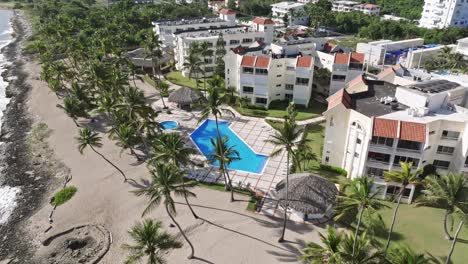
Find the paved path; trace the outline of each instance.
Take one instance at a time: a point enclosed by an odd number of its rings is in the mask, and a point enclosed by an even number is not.
[[[319,116],[317,117],[305,120],[299,121],[297,121],[297,124],[302,126],[303,125],[313,124],[318,123],[325,121],[325,117],[323,116]],[[282,122],[285,120],[281,118],[270,117],[266,117],[265,119],[275,121]]]

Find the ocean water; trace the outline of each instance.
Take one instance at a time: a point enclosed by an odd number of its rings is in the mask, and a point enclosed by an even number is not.
[[[17,205],[17,195],[21,192],[20,188],[3,185],[0,181],[0,225],[5,224],[8,220]],[[10,21],[13,14],[10,10],[0,10],[0,75],[5,71],[5,67],[9,64],[1,52],[3,48],[9,44],[12,40],[12,36],[13,30]],[[0,76],[0,126],[2,121],[4,111],[9,103],[9,99],[5,95],[6,88],[9,84]]]

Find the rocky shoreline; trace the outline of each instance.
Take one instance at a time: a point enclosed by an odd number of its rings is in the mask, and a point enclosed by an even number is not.
[[[40,154],[35,154],[29,143],[29,135],[34,122],[28,111],[27,101],[31,87],[27,82],[28,73],[24,71],[24,65],[33,58],[24,54],[22,50],[25,42],[31,35],[31,29],[29,23],[20,12],[15,11],[12,21],[15,39],[2,51],[4,55],[11,64],[2,76],[10,82],[7,91],[7,95],[11,100],[5,111],[1,131],[1,136],[0,163],[2,179],[1,184],[22,188],[17,200],[18,205],[6,225],[0,225],[0,262],[6,258],[8,263],[32,263],[33,250],[26,229],[27,220],[44,202],[51,187],[56,185],[54,178],[47,167],[47,161],[40,158]]]

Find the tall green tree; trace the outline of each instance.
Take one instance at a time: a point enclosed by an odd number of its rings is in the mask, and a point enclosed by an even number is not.
[[[138,196],[144,195],[148,198],[149,202],[142,215],[144,216],[157,206],[163,203],[167,214],[179,230],[180,234],[184,237],[192,252],[188,255],[188,259],[193,259],[195,252],[193,245],[178,222],[176,221],[175,217],[177,213],[174,200],[172,196],[173,193],[179,196],[185,195],[190,196],[195,196],[195,194],[187,190],[195,185],[192,183],[187,183],[183,188],[183,172],[172,164],[166,164],[156,163],[150,165],[148,169],[151,175],[151,183],[146,187],[133,192]]]
[[[416,252],[409,247],[408,246],[398,245],[398,246],[390,249],[388,253],[386,258],[389,263],[390,264],[428,264],[432,263],[431,259],[426,256],[425,254]]]
[[[121,153],[126,150],[129,149],[131,154],[135,156],[138,161],[140,161],[143,159],[135,152],[134,148],[135,146],[139,141],[134,127],[128,124],[119,124],[115,130],[115,132],[112,137],[112,139],[117,141],[116,145],[122,148]]]
[[[302,261],[309,264],[330,264],[339,263],[340,259],[340,254],[339,247],[343,240],[344,236],[343,232],[337,230],[331,226],[327,226],[326,230],[327,234],[326,237],[322,232],[320,235],[321,244],[310,242],[306,244],[305,248],[303,248],[301,256],[298,258]]]
[[[225,76],[225,64],[224,57],[226,54],[225,41],[222,33],[220,33],[217,40],[216,45],[215,51],[216,59],[216,63],[215,74],[220,76],[224,78]]]
[[[287,114],[284,118],[283,127],[272,136],[272,139],[266,141],[272,144],[277,148],[269,155],[272,157],[280,155],[285,150],[287,155],[286,164],[287,164],[286,171],[286,194],[284,206],[284,212],[283,227],[281,235],[278,241],[283,243],[287,222],[287,212],[289,204],[289,180],[290,160],[294,152],[294,149],[298,147],[300,136],[303,131],[298,126],[295,120],[297,114],[294,103],[290,103],[287,109]]]
[[[207,67],[206,66],[207,64],[211,64],[213,55],[213,50],[210,49],[209,43],[205,41],[200,44],[200,48],[199,52],[203,59],[202,63],[203,65],[202,73],[203,75],[203,79],[204,91],[206,91],[206,72]]]
[[[332,6],[331,2],[327,0],[319,0],[319,1],[315,3],[311,3],[306,6],[305,11],[306,15],[311,18],[310,19],[310,25],[315,31],[317,33],[320,26],[327,26],[329,22],[332,17],[330,14]]]
[[[179,133],[162,133],[153,141],[152,148],[153,149],[152,156],[152,162],[169,162],[173,164],[177,167],[185,166],[189,164],[191,159],[191,155],[193,155],[197,153],[193,148],[187,147],[183,139]],[[186,203],[195,219],[199,218],[193,209],[189,201],[187,196],[187,192],[185,192],[185,180],[182,176],[182,187],[184,190],[184,198]]]
[[[448,255],[446,259],[446,264],[451,264],[452,257],[456,244],[458,241],[458,237],[462,228],[466,223],[468,219],[468,215],[466,211],[463,211],[457,208],[455,213],[460,217],[460,222],[453,238],[452,242]]]
[[[108,159],[102,154],[95,149],[98,148],[102,147],[102,143],[101,142],[102,138],[98,135],[98,133],[92,131],[88,128],[84,128],[79,130],[79,135],[76,139],[78,142],[78,149],[81,154],[83,154],[84,149],[88,147],[101,157],[103,159],[116,169],[121,174],[124,179],[124,182],[126,182],[127,178],[123,171]]]
[[[240,160],[241,158],[238,151],[236,151],[234,146],[229,146],[228,142],[228,138],[225,136],[220,139],[216,139],[210,138],[210,142],[214,148],[214,153],[208,155],[208,159],[213,163],[217,163],[219,167],[220,176],[224,177],[225,184],[225,188],[229,188],[231,195],[230,201],[233,202],[234,200],[234,190],[232,184],[232,180],[229,175],[228,168],[229,164],[236,160]]]
[[[152,77],[160,94],[164,109],[167,108],[164,101],[162,87],[161,88],[162,83],[161,79],[159,75],[161,72],[161,64],[160,60],[163,55],[162,48],[162,43],[159,38],[159,35],[155,34],[152,29],[147,31],[143,42],[141,43],[144,48],[145,59],[150,57],[152,68]],[[158,71],[155,69],[158,68]]]
[[[350,264],[359,264],[363,263],[370,264],[377,264],[384,263],[384,257],[382,253],[376,248],[372,244],[372,240],[368,236],[366,232],[364,232],[358,237],[356,237],[355,234],[345,234],[342,242],[340,246],[340,253],[341,263]]]
[[[135,244],[124,244],[122,248],[130,253],[124,263],[129,264],[139,263],[143,259],[147,259],[146,263],[151,264],[165,264],[166,262],[164,256],[169,250],[179,248],[182,246],[176,239],[166,232],[162,231],[162,223],[151,219],[146,219],[141,222],[134,225],[128,233]]]
[[[207,101],[202,111],[199,119],[199,123],[209,118],[210,114],[214,116],[215,118],[217,134],[217,139],[220,140],[221,136],[219,130],[218,118],[222,116],[224,112],[234,117],[234,113],[228,108],[224,107],[226,101],[225,96],[221,95],[219,91],[223,88],[217,87],[208,87],[207,92]]]
[[[194,76],[196,83],[196,87],[198,91],[199,87],[199,74],[203,72],[202,65],[203,63],[200,57],[199,49],[197,48],[198,49],[193,48],[194,43],[192,43],[192,49],[189,49],[189,55],[185,57],[185,61],[183,64],[183,68],[188,71],[190,80]]]
[[[68,96],[63,98],[63,103],[61,104],[57,104],[57,107],[62,109],[73,121],[77,127],[81,127],[80,126],[77,121],[78,118],[83,117],[88,117],[88,114],[83,106],[83,105],[80,100],[73,96]]]
[[[376,212],[376,210],[382,207],[383,203],[376,198],[378,191],[373,191],[373,180],[370,178],[365,176],[356,178],[349,182],[344,185],[344,194],[338,196],[338,204],[335,210],[338,212],[337,219],[339,219],[347,213],[351,211],[358,211],[358,217],[354,237],[358,239],[354,239],[353,251],[357,250],[356,249],[356,242],[359,241],[359,232],[361,225],[364,212],[371,214]]]
[[[411,184],[415,184],[420,183],[419,176],[422,172],[422,169],[419,169],[413,172],[412,169],[413,165],[412,162],[400,162],[401,171],[389,171],[384,173],[384,177],[385,181],[392,182],[400,184],[400,188],[397,197],[397,202],[392,216],[392,220],[389,231],[385,248],[384,252],[386,253],[390,244],[392,232],[393,232],[394,225],[399,207],[402,199],[405,193],[406,188]]]
[[[424,179],[423,184],[425,189],[422,191],[423,195],[418,202],[420,204],[440,207],[445,208],[445,214],[443,222],[445,237],[451,241],[452,237],[449,232],[447,224],[448,220],[453,214],[456,211],[462,210],[468,206],[466,187],[467,183],[467,179],[464,175],[460,174],[449,173],[440,177],[434,176],[429,176]],[[451,223],[453,228],[453,217]]]

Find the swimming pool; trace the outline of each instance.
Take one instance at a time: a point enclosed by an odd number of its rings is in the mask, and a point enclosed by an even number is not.
[[[230,123],[225,121],[218,121],[221,137],[227,136],[229,146],[234,146],[234,149],[238,151],[241,159],[232,162],[228,167],[230,169],[243,171],[258,174],[262,172],[268,159],[268,156],[255,153],[252,149],[229,128]],[[208,158],[208,155],[214,153],[214,148],[211,143],[210,138],[216,138],[216,122],[213,120],[206,120],[191,134],[191,138],[200,151]],[[215,162],[213,165],[218,166]]]
[[[174,129],[178,127],[178,122],[174,121],[163,121],[165,122],[161,122],[160,125],[163,130],[170,130]]]

